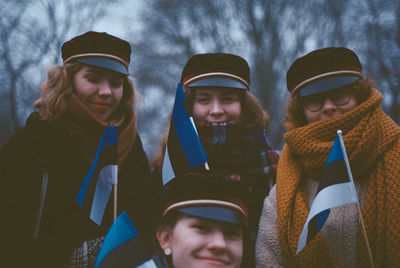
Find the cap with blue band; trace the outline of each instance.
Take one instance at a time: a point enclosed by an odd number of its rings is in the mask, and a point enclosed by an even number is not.
[[[191,57],[186,64],[182,72],[181,78],[181,82],[184,87],[212,87],[235,88],[247,90],[250,90],[250,69],[245,59],[237,55],[226,53],[206,53],[202,54],[197,54]]]
[[[299,96],[301,97],[316,94],[350,85],[358,80],[363,78],[362,73],[362,67],[357,55],[350,49],[343,47],[329,47],[313,51],[295,60],[287,72],[287,87],[292,96]]]
[[[117,72],[126,75],[128,74],[128,68],[130,61],[131,48],[130,44],[126,41],[106,33],[96,32],[91,31],[75,37],[62,45],[62,56],[64,64],[74,61],[80,62],[85,64],[99,67]]]

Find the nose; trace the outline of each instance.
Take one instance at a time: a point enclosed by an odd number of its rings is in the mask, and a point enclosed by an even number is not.
[[[331,98],[325,98],[322,108],[322,112],[324,113],[328,113],[329,114],[333,113],[337,110],[337,106],[329,99]]]
[[[215,232],[214,231],[210,237],[210,239],[208,244],[208,248],[209,250],[218,251],[222,251],[226,250],[227,244],[224,234],[221,231],[217,230]]]
[[[211,115],[220,115],[224,113],[224,111],[222,105],[218,100],[214,100],[212,103],[212,106],[210,112]]]
[[[101,82],[103,83],[98,84],[99,90],[98,89],[98,94],[101,96],[110,96],[112,93],[111,88],[108,82],[106,81]]]

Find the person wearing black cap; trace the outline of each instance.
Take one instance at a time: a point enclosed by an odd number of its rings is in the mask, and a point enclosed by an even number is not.
[[[275,173],[279,155],[272,149],[266,136],[266,128],[269,122],[269,117],[250,90],[250,69],[246,60],[237,55],[225,53],[206,53],[193,55],[184,66],[180,81],[183,86],[186,96],[186,101],[185,105],[189,114],[193,117],[200,139],[207,153],[211,170],[218,170],[247,183],[252,192],[252,196],[249,217],[250,240],[249,247],[254,247],[263,200],[268,194],[270,187],[275,183]],[[168,132],[163,139],[163,149],[153,162],[154,170],[160,172],[166,142],[167,144]],[[249,253],[249,268],[254,261],[253,254]],[[161,178],[158,183],[161,184]]]
[[[158,267],[173,267],[178,268],[195,267],[237,267],[247,267],[242,265],[243,255],[246,254],[244,246],[245,233],[247,232],[248,205],[249,193],[247,186],[241,182],[225,177],[222,173],[190,172],[177,177],[165,186],[162,192],[162,219],[156,231],[156,237],[160,247],[158,251],[152,257]]]
[[[62,66],[52,66],[48,72],[48,79],[42,85],[42,97],[34,104],[40,111],[31,114],[26,123],[4,146],[0,152],[0,170],[3,193],[1,205],[4,218],[1,235],[7,258],[2,259],[7,263],[4,267],[64,267],[69,263],[71,267],[89,267],[93,266],[100,245],[113,220],[113,206],[111,200],[106,209],[101,227],[89,219],[91,203],[87,201],[81,209],[76,200],[81,185],[94,159],[101,136],[105,128],[111,125],[118,125],[118,211],[127,211],[134,220],[138,230],[147,223],[141,221],[141,209],[140,204],[143,197],[143,186],[149,173],[149,165],[137,131],[135,109],[135,92],[132,81],[128,76],[128,66],[130,62],[131,47],[128,42],[106,33],[96,32],[87,32],[64,43],[61,49],[63,62]],[[88,195],[93,195],[95,182],[89,186]]]
[[[287,86],[291,95],[286,116],[288,132],[284,136],[285,144],[279,161],[276,184],[265,201],[256,246],[256,259],[257,267],[370,267],[369,254],[363,238],[356,204],[349,204],[331,209],[330,215],[320,232],[296,255],[298,240],[317,190],[328,155],[339,129],[341,129],[357,193],[375,267],[398,267],[400,263],[399,247],[400,231],[400,214],[393,212],[400,209],[399,201],[400,129],[398,125],[384,113],[381,107],[382,95],[372,87],[372,80],[362,75],[362,66],[357,55],[350,49],[343,47],[330,47],[313,51],[295,60],[287,72]]]

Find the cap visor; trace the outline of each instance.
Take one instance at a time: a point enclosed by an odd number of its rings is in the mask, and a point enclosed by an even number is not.
[[[237,224],[244,224],[245,222],[244,217],[240,215],[240,213],[232,209],[228,208],[213,206],[194,206],[190,207],[184,207],[177,210],[182,213],[193,216],[198,217],[230,223]]]
[[[77,59],[77,61],[86,64],[103,68],[111,70],[126,75],[128,74],[128,71],[126,67],[122,64],[117,61],[111,59],[94,57],[89,57],[91,58],[83,58]]]
[[[248,90],[248,89],[245,85],[238,81],[229,78],[221,77],[208,77],[210,78],[201,79],[193,82],[188,85],[190,87],[223,87],[236,88]]]
[[[314,82],[311,84],[305,87],[300,89],[299,92],[298,96],[306,96],[320,93],[326,91],[342,87],[353,83],[360,78],[356,76],[340,76],[338,77],[333,77],[327,78]]]

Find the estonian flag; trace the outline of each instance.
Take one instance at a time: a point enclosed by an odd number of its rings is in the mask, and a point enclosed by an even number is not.
[[[300,252],[306,245],[310,241],[320,232],[326,221],[329,215],[331,208],[351,203],[358,203],[358,201],[354,186],[350,169],[345,151],[344,145],[341,138],[341,132],[340,129],[332,147],[324,169],[323,176],[316,195],[311,207],[308,217],[302,231],[298,242],[298,246],[296,254]]]
[[[87,174],[82,184],[76,200],[81,208],[82,207],[88,187],[93,176],[97,170],[102,169],[99,171],[90,214],[90,219],[94,221],[96,224],[101,225],[102,220],[106,206],[114,184],[117,184],[118,168],[117,164],[118,156],[117,146],[118,142],[118,126],[109,126],[104,131],[99,144],[96,155],[88,173]],[[105,166],[103,167],[99,166],[101,162]]]
[[[126,212],[122,212],[117,218],[111,227],[105,239],[97,257],[95,268],[110,268],[119,267],[124,268],[124,267],[156,268],[155,263],[147,257],[140,241],[138,233],[135,228]]]
[[[177,88],[175,101],[173,109],[168,139],[165,152],[162,170],[162,176],[164,185],[181,173],[185,171],[198,166],[207,162],[208,158],[199,138],[193,121],[189,116],[184,105],[185,95],[181,84],[179,83]]]

